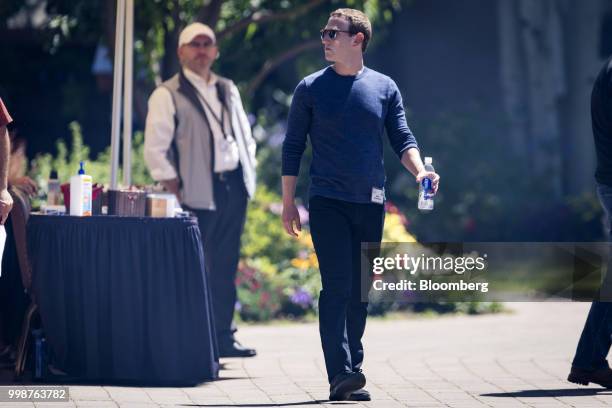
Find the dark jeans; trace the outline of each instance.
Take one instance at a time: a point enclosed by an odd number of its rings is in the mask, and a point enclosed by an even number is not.
[[[226,173],[221,177],[217,174],[213,175],[214,195],[216,210],[208,210],[188,209],[196,214],[201,232],[207,273],[212,294],[213,309],[217,339],[219,344],[227,344],[233,342],[235,329],[232,322],[237,296],[235,282],[240,250],[240,241],[245,222],[248,196],[244,184],[242,171],[240,167],[234,171]]]
[[[322,282],[319,303],[319,327],[327,373],[329,382],[336,375],[342,372],[359,371],[362,364],[364,355],[361,341],[365,328],[367,313],[367,302],[361,302],[361,278],[360,255],[362,242],[381,242],[384,221],[384,206],[377,204],[361,204],[315,196],[310,199],[310,227],[313,241],[319,264]]]
[[[593,370],[609,366],[606,358],[611,346],[612,324],[612,302],[600,301],[596,300],[592,304],[583,330],[576,351],[572,366],[588,370]],[[606,229],[609,242],[612,235],[612,231],[610,227],[612,224],[612,187],[599,184],[597,187],[597,192],[606,216]],[[611,264],[609,262],[608,269],[604,283],[604,287],[608,286],[605,281],[610,282],[612,272],[610,269]]]

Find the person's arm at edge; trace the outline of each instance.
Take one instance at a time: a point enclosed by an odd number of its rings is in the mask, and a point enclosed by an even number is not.
[[[8,172],[10,152],[10,141],[8,132],[6,126],[0,126],[0,218],[0,224],[4,225],[13,205],[13,201],[8,189]]]

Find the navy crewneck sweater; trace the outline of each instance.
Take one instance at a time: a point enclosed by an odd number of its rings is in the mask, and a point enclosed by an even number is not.
[[[383,155],[383,133],[386,129],[391,146],[400,159],[404,151],[417,145],[415,138],[407,125],[401,96],[398,87],[392,79],[366,67],[356,76],[344,76],[337,74],[333,68],[328,67],[303,79],[296,88],[289,113],[287,133],[283,144],[282,159],[282,175],[297,176],[308,135],[313,148],[313,157],[310,173],[311,179],[310,194],[357,203],[370,203],[372,199],[372,188],[383,189],[385,182]]]

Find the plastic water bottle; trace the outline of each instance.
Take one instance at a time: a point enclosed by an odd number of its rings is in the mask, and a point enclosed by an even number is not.
[[[80,168],[77,175],[72,176],[70,179],[70,215],[81,216],[92,216],[92,177],[85,174],[84,166],[84,162],[80,161]]]
[[[48,182],[47,204],[52,206],[59,205],[60,201],[61,189],[57,171],[52,169]]]
[[[422,211],[430,211],[434,209],[433,189],[432,180],[429,178],[424,178],[421,182],[419,186],[419,190],[418,209]],[[425,170],[433,172],[435,171],[433,166],[431,157],[425,157]]]

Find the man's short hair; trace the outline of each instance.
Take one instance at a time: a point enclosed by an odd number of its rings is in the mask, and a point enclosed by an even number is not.
[[[355,9],[341,8],[334,11],[330,14],[330,17],[342,17],[349,21],[349,32],[351,36],[361,32],[364,36],[364,39],[362,43],[362,51],[365,52],[367,48],[368,44],[372,37],[372,30],[371,23],[367,16],[362,12]]]

